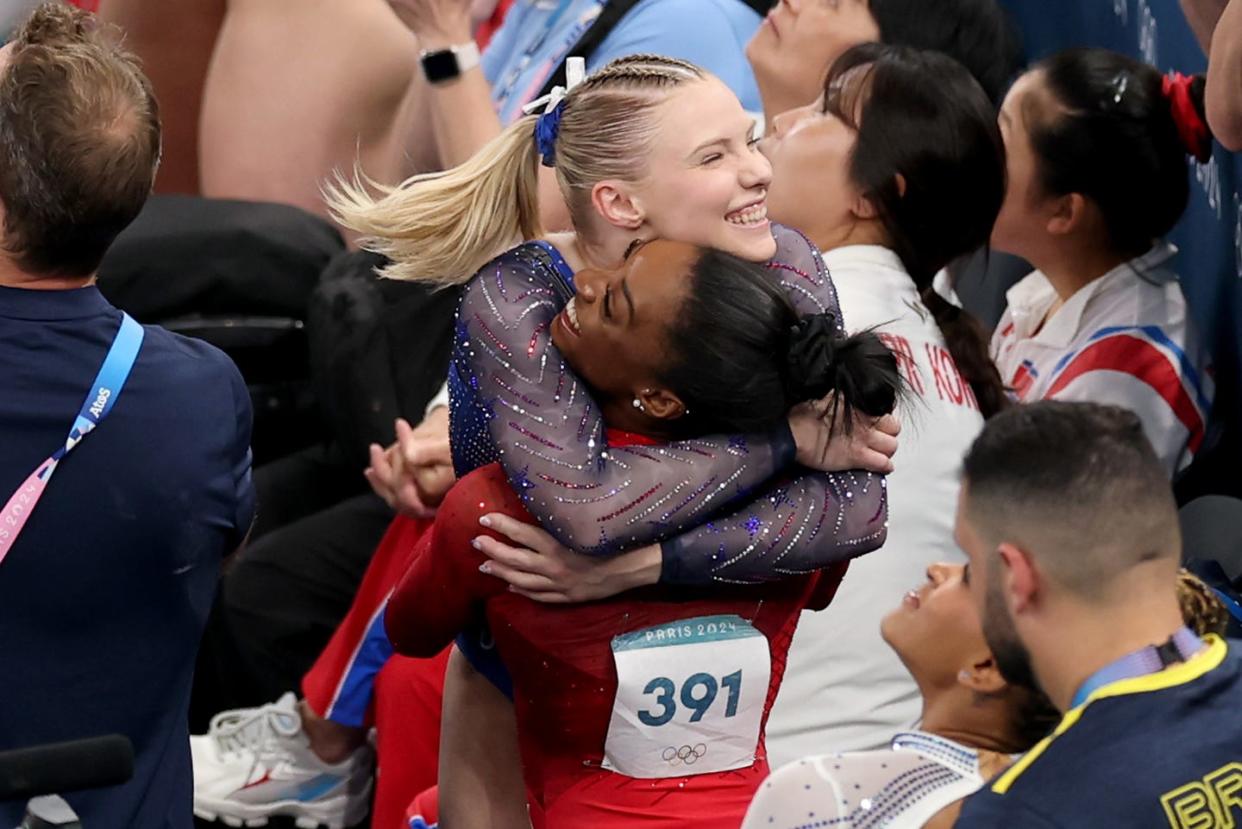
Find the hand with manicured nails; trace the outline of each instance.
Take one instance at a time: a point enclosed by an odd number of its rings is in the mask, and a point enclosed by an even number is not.
[[[613,557],[590,557],[571,551],[537,525],[527,524],[501,514],[490,514],[479,520],[484,526],[511,539],[512,546],[485,535],[476,538],[473,545],[491,559],[480,567],[481,571],[496,576],[509,583],[510,590],[533,600],[550,603],[575,603],[605,599],[623,591],[659,582],[662,559],[660,545],[654,544]]]
[[[513,592],[546,603],[573,603],[601,600],[631,589],[659,582],[663,555],[657,543],[613,557],[590,557],[570,550],[537,525],[524,523],[498,513],[482,517],[482,525],[510,539],[510,545],[486,535],[475,537],[474,546],[490,558],[479,569],[506,581]],[[845,428],[845,414],[831,396],[797,406],[789,418],[798,448],[798,463],[825,472],[864,469],[879,473],[891,473],[901,424],[892,414],[877,418],[855,412],[848,434]]]

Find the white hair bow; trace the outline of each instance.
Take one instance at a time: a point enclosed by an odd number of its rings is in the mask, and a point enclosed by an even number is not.
[[[548,94],[536,99],[522,107],[523,113],[528,115],[537,112],[542,108],[543,113],[551,112],[564,98],[568,93],[584,80],[586,76],[585,61],[584,57],[569,57],[566,61],[566,86],[555,86]]]

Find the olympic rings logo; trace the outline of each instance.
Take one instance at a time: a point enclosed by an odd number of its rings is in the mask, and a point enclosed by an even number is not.
[[[708,750],[705,744],[700,743],[693,746],[685,745],[678,747],[667,747],[662,753],[662,759],[666,762],[675,767],[681,764],[692,765],[704,756]]]

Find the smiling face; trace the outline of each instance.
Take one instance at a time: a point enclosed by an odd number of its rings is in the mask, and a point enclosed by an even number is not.
[[[901,603],[882,620],[881,631],[885,640],[897,653],[921,687],[946,688],[956,683],[959,672],[987,660],[989,653],[971,591],[971,572],[967,565],[938,563],[927,568],[927,581],[903,595]]]
[[[775,255],[775,243],[767,220],[766,199],[772,168],[755,147],[753,118],[744,111],[735,95],[719,80],[709,77],[678,87],[660,107],[656,125],[657,132],[643,181],[617,185],[624,188],[641,216],[640,238],[674,239],[724,251],[750,261],[761,262]]]
[[[699,256],[699,248],[687,243],[656,240],[640,246],[617,269],[584,269],[575,274],[576,295],[552,323],[551,334],[553,342],[575,373],[591,386],[609,424],[621,428],[633,428],[635,417],[632,401],[637,397],[654,416],[668,398],[656,379],[659,369],[667,358],[666,335],[689,291],[689,274]]]

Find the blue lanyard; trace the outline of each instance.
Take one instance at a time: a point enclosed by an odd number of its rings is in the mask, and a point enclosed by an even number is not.
[[[1203,641],[1184,625],[1162,646],[1148,646],[1128,654],[1096,671],[1080,686],[1071,703],[1071,709],[1082,705],[1092,693],[1105,686],[1122,680],[1157,673],[1174,663],[1185,661],[1203,647]]]
[[[124,386],[135,362],[145,333],[141,325],[128,315],[123,313],[120,327],[75,420],[64,447],[58,450],[53,456],[57,461],[70,451],[81,438],[98,426],[111,410]]]
[[[576,0],[560,0],[558,5],[540,26],[538,37],[524,49],[517,62],[497,85],[493,99],[498,102],[506,102],[512,94],[515,86],[533,59],[534,55],[542,48],[548,37],[552,34],[560,20]],[[577,40],[576,36],[573,41],[565,44],[566,50],[572,47]],[[531,5],[532,12],[541,11],[536,3]]]
[[[61,460],[80,443],[83,438],[97,427],[111,411],[129,376],[144,338],[144,329],[127,314],[123,314],[120,327],[71,427],[63,445],[37,467],[9,498],[0,512],[0,562],[12,547]]]

